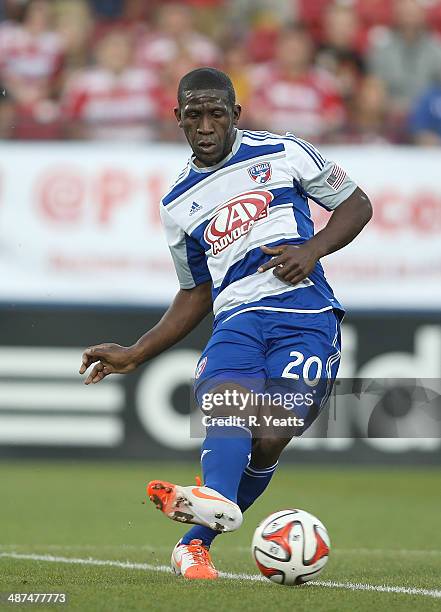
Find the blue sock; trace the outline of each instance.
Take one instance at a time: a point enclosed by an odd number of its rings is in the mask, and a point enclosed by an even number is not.
[[[207,430],[207,436],[202,446],[201,461],[204,481],[204,485],[215,490],[232,501],[237,502],[237,494],[244,470],[249,461],[251,450],[251,435],[249,431],[238,427],[227,427],[209,426]],[[182,539],[182,544],[189,544],[192,539],[200,539],[205,546],[209,546],[218,533],[210,528],[197,525],[189,530]]]
[[[258,469],[250,466],[246,467],[243,473],[240,483],[237,496],[237,502],[242,512],[245,512],[257,499],[265,490],[269,484],[274,473],[277,467],[278,463],[277,463],[267,468]]]
[[[244,470],[249,463],[251,451],[251,435],[249,431],[240,427],[227,427],[209,426],[207,430],[207,435],[201,450],[201,461],[204,485],[215,490],[232,501],[237,502],[237,493]]]

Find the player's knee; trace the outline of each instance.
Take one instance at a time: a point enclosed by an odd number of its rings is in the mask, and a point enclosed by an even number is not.
[[[257,468],[262,468],[270,466],[277,462],[282,451],[289,442],[291,438],[277,438],[264,438],[256,439],[253,444],[251,461],[253,466]]]
[[[247,401],[250,391],[234,382],[227,382],[217,385],[201,395],[199,399],[199,404],[203,413],[213,418],[220,418],[233,417],[241,421],[247,421],[252,417],[257,418],[258,406],[248,406]]]

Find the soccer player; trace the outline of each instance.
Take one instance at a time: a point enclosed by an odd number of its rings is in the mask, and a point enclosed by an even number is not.
[[[264,492],[274,474],[280,453],[292,437],[299,435],[313,422],[328,399],[340,360],[340,322],[344,313],[325,278],[319,259],[345,246],[354,239],[373,215],[369,199],[338,165],[325,159],[312,145],[290,133],[283,135],[237,129],[241,111],[229,76],[213,68],[199,68],[183,76],[178,87],[178,106],[173,110],[194,154],[161,202],[161,217],[181,288],[162,319],[130,348],[106,343],[84,350],[80,374],[94,364],[84,383],[97,383],[111,373],[128,373],[184,338],[213,308],[214,318],[213,333],[196,368],[195,396],[201,408],[215,391],[222,399],[209,414],[201,456],[204,485],[183,486],[160,480],[151,481],[146,489],[151,500],[169,518],[194,525],[177,544],[172,553],[173,571],[190,579],[212,579],[218,576],[209,554],[209,546],[219,533],[239,529],[244,511]],[[244,392],[260,392],[271,386],[279,392],[285,382],[310,391],[313,402],[304,400],[291,411],[299,423],[260,435],[255,423],[226,418],[244,414],[229,399]],[[333,212],[326,227],[315,234],[308,205],[308,197]]]

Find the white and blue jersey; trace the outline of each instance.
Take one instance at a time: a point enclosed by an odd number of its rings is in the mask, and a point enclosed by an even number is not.
[[[257,272],[258,267],[271,258],[260,250],[261,245],[300,244],[313,237],[314,229],[307,198],[332,211],[352,194],[357,186],[336,163],[326,160],[311,144],[288,133],[283,136],[265,132],[236,130],[236,138],[230,154],[214,167],[198,168],[192,158],[161,202],[161,217],[181,288],[190,289],[207,281],[212,281],[213,311],[217,321],[247,311],[261,309],[286,312],[315,313],[333,309],[342,314],[342,307],[334,296],[319,261],[309,276],[294,286],[274,276],[272,269],[262,273]]]
[[[192,159],[161,202],[161,216],[181,287],[187,290],[207,281],[212,281],[214,320],[213,333],[199,361],[195,375],[195,393],[199,404],[203,406],[203,395],[220,384],[228,383],[255,391],[289,389],[296,391],[310,390],[314,399],[313,407],[307,404],[296,407],[296,413],[305,420],[305,429],[313,422],[329,397],[340,363],[340,320],[344,312],[326,281],[321,263],[317,263],[312,273],[295,287],[274,276],[272,269],[258,274],[257,269],[270,258],[261,251],[261,245],[302,244],[315,234],[308,204],[308,197],[329,210],[333,210],[353,193],[357,186],[337,164],[327,160],[310,144],[290,134],[281,137],[267,132],[237,131],[232,152],[217,165],[209,168],[198,168]]]

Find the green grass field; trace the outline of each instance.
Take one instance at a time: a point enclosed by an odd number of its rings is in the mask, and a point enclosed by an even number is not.
[[[351,583],[435,590],[441,588],[440,470],[378,469],[281,467],[266,495],[247,512],[243,527],[236,533],[219,536],[212,550],[214,560],[219,570],[240,574],[258,574],[248,550],[253,531],[259,521],[273,511],[287,507],[298,507],[316,514],[328,528],[332,543],[331,558],[321,578],[327,586],[281,587],[269,582],[222,578],[210,583],[189,582],[148,566],[168,566],[171,549],[184,530],[183,526],[168,520],[149,503],[143,506],[145,483],[156,476],[191,485],[197,466],[172,464],[70,463],[23,462],[19,463],[0,463],[0,592],[67,592],[69,599],[68,605],[37,606],[37,609],[64,609],[84,612],[150,610],[154,611],[247,610],[332,612],[386,610],[441,610],[441,593],[417,594],[349,589]],[[125,567],[93,564],[93,560],[128,562]],[[2,604],[2,609],[30,610],[30,605]],[[342,589],[331,585],[332,581],[345,584]]]

